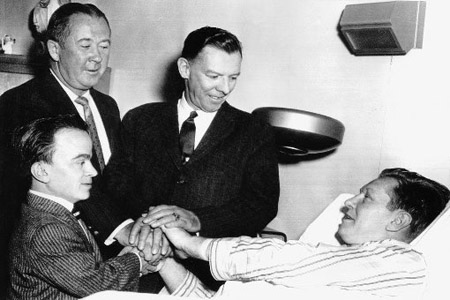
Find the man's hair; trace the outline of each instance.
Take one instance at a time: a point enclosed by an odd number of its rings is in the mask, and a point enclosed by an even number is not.
[[[390,203],[387,205],[389,210],[401,209],[407,212],[411,215],[412,219],[410,226],[410,230],[408,238],[412,240],[420,234],[444,209],[450,197],[450,192],[448,188],[437,182],[427,178],[417,173],[401,168],[384,169],[380,174],[378,178],[392,178],[398,182],[397,186],[393,189]]]
[[[211,46],[224,51],[229,54],[237,52],[242,56],[242,47],[240,42],[236,36],[229,32],[223,29],[212,27],[207,26],[196,30],[190,33],[186,38],[184,42],[184,45],[181,56],[186,59],[191,60],[196,58],[198,54],[202,51],[204,47]]]
[[[46,39],[56,41],[63,47],[65,42],[71,31],[71,17],[78,14],[84,14],[93,17],[99,18],[103,18],[106,22],[110,30],[109,21],[104,13],[93,4],[68,3],[59,7],[52,15],[49,22],[46,32]]]
[[[65,129],[76,129],[88,132],[88,128],[85,122],[77,115],[73,114],[74,115],[60,115],[53,117],[37,119],[28,124],[18,128],[14,131],[12,139],[12,145],[20,165],[20,172],[21,176],[31,179],[31,166],[36,162],[43,161],[47,163],[52,163],[52,159],[55,148],[55,136],[58,131]]]

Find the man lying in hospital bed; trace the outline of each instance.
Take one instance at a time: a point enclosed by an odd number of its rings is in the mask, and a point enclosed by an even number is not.
[[[442,260],[430,258],[435,252],[436,246],[427,246],[443,229],[439,223],[447,210],[443,211],[448,201],[450,193],[447,188],[418,174],[402,169],[387,169],[382,172],[378,178],[362,187],[359,194],[352,197],[348,194],[339,196],[308,228],[299,240],[284,242],[280,240],[243,237],[223,239],[208,239],[191,235],[180,229],[163,229],[181,257],[189,256],[209,261],[212,274],[216,279],[227,281],[216,293],[209,290],[172,257],[160,263],[159,271],[166,283],[166,290],[174,296],[209,297],[223,297],[232,299],[253,297],[273,297],[310,299],[325,296],[334,297],[328,299],[427,299],[439,299],[440,295],[435,283],[430,282],[437,279],[442,283],[443,279],[431,272],[437,272]],[[434,227],[440,227],[437,233]],[[336,226],[338,217],[340,224]]]

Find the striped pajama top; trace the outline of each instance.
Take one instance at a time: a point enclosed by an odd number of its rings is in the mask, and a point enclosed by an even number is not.
[[[235,238],[213,239],[208,246],[208,255],[212,274],[218,280],[248,282],[263,282],[271,286],[282,286],[290,289],[310,291],[330,288],[340,291],[356,292],[360,295],[387,297],[417,297],[422,294],[425,287],[426,271],[426,264],[421,254],[413,249],[408,244],[394,240],[386,240],[374,242],[369,242],[355,246],[332,246],[323,244],[313,245],[297,241],[284,242],[277,239],[264,239],[244,237]],[[212,297],[214,293],[206,288],[194,275],[189,273],[183,282],[172,295],[181,296],[194,296],[206,298]],[[221,288],[216,295],[233,295],[230,289],[233,285],[228,282]],[[254,285],[259,289],[261,285]],[[239,288],[234,290],[239,293]]]

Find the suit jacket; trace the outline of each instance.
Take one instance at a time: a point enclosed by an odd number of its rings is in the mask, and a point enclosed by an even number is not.
[[[66,93],[52,74],[48,72],[4,93],[0,98],[0,196],[2,208],[0,215],[0,295],[5,292],[3,287],[7,273],[6,265],[7,249],[7,242],[11,233],[14,221],[18,216],[20,209],[20,203],[24,201],[30,182],[24,182],[16,172],[18,168],[10,143],[12,134],[16,127],[25,125],[35,119],[63,114],[78,114],[77,110]],[[108,200],[103,198],[99,190],[99,175],[94,180],[94,184],[91,193],[91,201],[85,201],[80,205],[80,209],[83,213],[88,224],[97,235],[98,242],[104,241],[114,228],[124,220],[123,216],[111,204]],[[91,94],[98,108],[107,133],[112,153],[118,152],[120,148],[120,116],[116,102],[110,97],[91,88]],[[93,165],[98,167],[98,161],[93,157]]]
[[[58,203],[29,193],[27,203],[22,205],[21,218],[11,241],[9,258],[11,279],[11,286],[9,292],[10,299],[74,299],[84,297],[103,290],[124,290],[133,291],[137,290],[140,267],[139,258],[132,252],[103,262],[97,245],[92,235],[87,236],[81,226],[71,212]]]
[[[201,236],[214,237],[249,235],[253,236],[275,217],[278,209],[279,188],[278,165],[273,132],[270,126],[256,119],[251,115],[232,107],[227,103],[223,104],[187,164],[182,165],[179,144],[179,130],[176,103],[152,103],[143,105],[128,112],[123,119],[123,139],[125,147],[122,157],[112,157],[109,164],[105,169],[104,178],[110,192],[117,202],[132,217],[138,217],[151,206],[163,204],[174,205],[193,211],[201,220]],[[195,260],[184,261],[185,266],[211,288],[217,289],[219,284],[210,275],[208,264]],[[141,278],[141,291],[154,292],[161,286],[161,280],[155,273]]]
[[[278,208],[279,188],[278,165],[272,128],[249,114],[232,107],[227,103],[223,104],[187,164],[182,165],[179,144],[179,135],[177,115],[177,107],[175,103],[153,103],[143,105],[128,112],[123,119],[123,133],[125,158],[117,160],[112,158],[103,178],[108,182],[108,190],[113,192],[115,198],[130,215],[136,217],[149,207],[161,204],[176,205],[194,212],[201,220],[201,235],[212,237],[247,235],[254,235],[275,217]]]

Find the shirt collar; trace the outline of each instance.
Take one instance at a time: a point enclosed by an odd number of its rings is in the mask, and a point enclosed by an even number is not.
[[[74,207],[74,204],[62,198],[51,195],[33,190],[30,189],[29,192],[37,196],[48,199],[61,205],[67,209],[68,209],[71,213]]]
[[[209,120],[210,123],[212,119],[213,119],[217,112],[218,111],[212,112],[205,112],[199,109],[195,109],[190,106],[185,97],[185,93],[183,91],[182,97],[179,99],[177,109],[178,107],[178,112],[179,120],[185,120],[189,117],[190,113],[194,110],[196,111],[198,116],[197,119],[205,119]]]
[[[69,97],[70,98],[73,103],[79,96],[76,94],[65,85],[62,82],[56,75],[54,71],[50,68],[50,70],[51,74],[55,77],[57,81]],[[86,99],[91,100],[92,98],[88,89],[82,96],[88,98]]]

